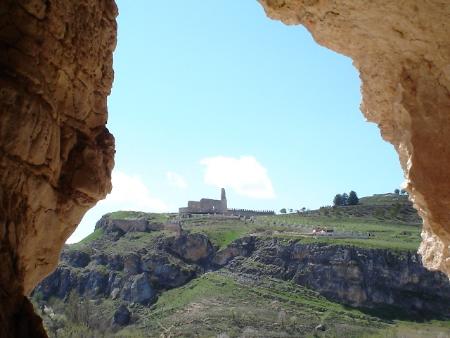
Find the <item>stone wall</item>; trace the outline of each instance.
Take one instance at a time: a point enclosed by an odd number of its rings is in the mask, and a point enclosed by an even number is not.
[[[256,216],[262,216],[275,215],[275,212],[271,210],[260,210],[240,209],[228,209],[227,214],[235,216],[243,216],[247,217]]]
[[[188,201],[188,208],[179,208],[179,213],[185,214],[192,213],[225,213],[227,209],[226,208],[226,200],[222,200],[206,199],[204,198],[199,201]]]
[[[200,203],[199,201],[188,201],[188,209],[192,211],[199,212],[200,212],[201,208]]]
[[[215,213],[223,213],[227,211],[222,209],[222,202],[221,200],[207,199],[201,199],[200,202],[200,208],[202,212]]]

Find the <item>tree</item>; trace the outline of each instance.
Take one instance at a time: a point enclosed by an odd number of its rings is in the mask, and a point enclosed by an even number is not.
[[[348,198],[348,205],[357,205],[359,203],[359,199],[355,191],[350,191]]]
[[[348,205],[348,201],[349,195],[347,193],[343,193],[342,196],[342,204],[343,206]]]
[[[301,210],[303,212],[307,211],[306,210],[306,207],[302,207]]]
[[[407,191],[405,189],[401,189],[401,195],[407,195]]]
[[[280,213],[285,214],[286,214],[286,208],[282,208],[280,211]]]
[[[341,194],[337,194],[334,198],[333,203],[334,206],[341,206],[343,202],[342,196]]]
[[[395,189],[394,192],[397,196],[398,195],[400,194],[400,190],[399,189]]]
[[[290,207],[289,212],[292,213],[293,211],[292,207],[291,209]]]

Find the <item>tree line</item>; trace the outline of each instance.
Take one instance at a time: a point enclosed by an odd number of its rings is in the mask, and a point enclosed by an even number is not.
[[[340,206],[355,205],[359,204],[359,199],[356,192],[352,190],[348,194],[344,192],[343,194],[336,194],[333,200],[333,205],[336,206]]]

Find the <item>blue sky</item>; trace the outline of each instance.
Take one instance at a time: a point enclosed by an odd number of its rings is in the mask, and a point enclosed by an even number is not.
[[[382,140],[376,125],[367,123],[359,109],[361,99],[359,77],[350,59],[317,45],[303,26],[286,26],[279,22],[268,19],[256,0],[242,1],[216,0],[207,2],[198,0],[173,2],[135,0],[131,1],[119,0],[118,42],[114,57],[115,81],[108,101],[109,111],[108,129],[116,136],[116,164],[113,176],[113,193],[89,212],[68,242],[76,242],[91,232],[97,219],[106,212],[121,209],[140,209],[146,211],[175,211],[189,199],[196,200],[202,197],[220,198],[219,186],[225,185],[230,207],[278,210],[283,207],[297,209],[302,207],[313,208],[330,204],[336,193],[354,190],[361,196],[392,191],[402,183],[403,177],[394,148]]]

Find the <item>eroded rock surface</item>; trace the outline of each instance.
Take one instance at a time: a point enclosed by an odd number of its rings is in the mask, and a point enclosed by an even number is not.
[[[397,252],[392,250],[360,248],[342,245],[317,244],[287,243],[275,239],[269,240],[255,240],[253,252],[248,251],[248,243],[252,242],[251,238],[244,238],[239,241],[235,241],[230,247],[237,249],[238,254],[225,265],[228,269],[236,273],[242,273],[254,276],[268,276],[290,281],[314,290],[325,296],[338,302],[357,307],[378,308],[385,306],[392,306],[408,313],[414,313],[421,317],[425,317],[433,313],[449,318],[450,314],[450,284],[447,276],[442,273],[429,271],[423,267],[420,256],[411,252]]]
[[[100,304],[107,301],[111,310],[106,312],[100,322],[117,322],[115,314],[122,314],[124,306],[128,306],[138,322],[140,314],[133,304],[149,306],[170,289],[181,287],[205,273],[216,271],[225,274],[231,274],[240,280],[250,276],[256,282],[261,282],[268,277],[291,282],[309,288],[336,302],[352,306],[387,311],[395,310],[409,317],[450,318],[450,282],[444,273],[429,271],[422,266],[420,256],[413,252],[384,249],[359,248],[354,246],[319,243],[305,243],[301,241],[247,236],[237,239],[221,250],[213,246],[209,254],[196,262],[192,262],[192,252],[204,251],[205,243],[210,247],[211,243],[206,235],[202,235],[202,241],[198,240],[200,234],[185,232],[182,236],[159,232],[141,233],[127,233],[117,240],[107,233],[93,242],[69,246],[64,249],[61,261],[56,271],[39,284],[33,295],[42,308],[48,305],[48,301],[52,296],[68,302],[74,292],[78,298]],[[77,252],[90,252],[93,258],[87,266],[80,268],[78,262],[70,258],[80,256]],[[139,269],[127,270],[126,264],[122,264],[122,269],[116,270],[116,259],[126,261],[132,255]],[[188,242],[190,247],[177,252],[172,251],[174,242],[185,248]],[[98,255],[105,255],[104,260],[97,260]],[[142,246],[135,244],[140,241]]]
[[[117,8],[113,0],[92,1],[88,0],[77,1],[5,0],[0,3],[0,210],[0,336],[21,336],[13,324],[18,313],[32,313],[29,305],[24,307],[25,295],[29,293],[37,283],[56,267],[60,251],[66,239],[73,231],[86,211],[111,190],[110,173],[113,167],[114,139],[105,126],[107,119],[106,99],[110,91],[113,77],[112,66],[112,52],[115,46]]]
[[[347,0],[331,1],[309,0],[259,0],[269,17],[291,25],[302,24],[308,29],[318,43],[352,58],[354,65],[360,72],[363,98],[361,109],[368,120],[378,124],[383,138],[393,144],[398,153],[405,176],[407,188],[414,203],[424,221],[423,242],[420,248],[424,263],[428,268],[450,273],[450,255],[448,247],[450,243],[450,41],[450,3],[445,0],[419,1],[399,1],[385,0],[367,1]]]

